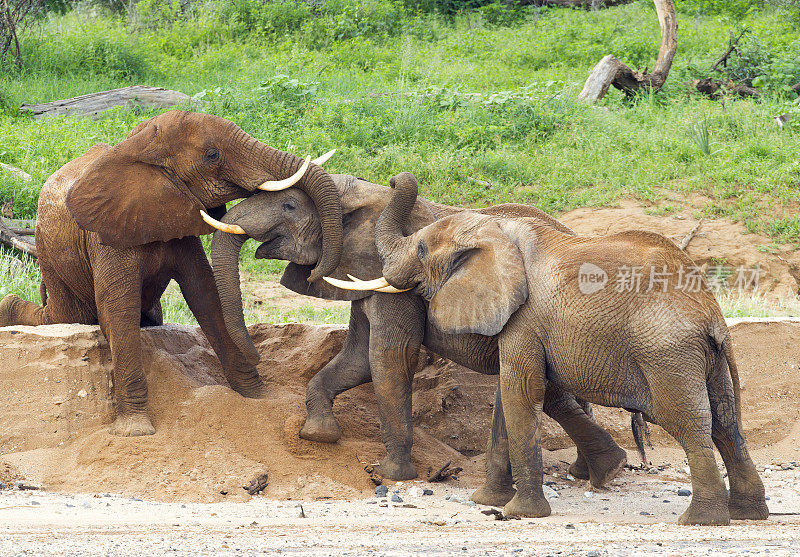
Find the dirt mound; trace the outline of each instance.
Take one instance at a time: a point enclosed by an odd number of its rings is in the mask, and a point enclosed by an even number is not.
[[[800,254],[792,244],[779,244],[772,238],[757,234],[749,234],[742,224],[723,219],[705,220],[688,245],[687,252],[698,265],[721,265],[734,270],[741,266],[747,269],[760,268],[759,292],[765,292],[776,297],[794,296],[798,294],[800,282]],[[644,207],[636,201],[623,200],[618,208],[583,208],[574,210],[560,216],[559,220],[580,234],[599,235],[610,234],[627,230],[646,230],[662,234],[680,243],[698,223],[691,208],[677,212],[668,217],[646,214],[646,210],[653,212],[653,208]],[[698,199],[698,208],[702,206],[704,199]],[[733,277],[728,281],[733,284]]]
[[[112,418],[110,395],[110,352],[97,327],[70,325],[0,328],[0,467],[6,480],[23,476],[58,491],[110,492],[161,500],[201,501],[244,500],[250,498],[241,487],[266,470],[271,481],[263,494],[278,499],[347,498],[365,493],[373,487],[362,467],[383,457],[373,389],[368,383],[339,397],[334,410],[344,431],[341,442],[331,445],[304,441],[297,434],[304,420],[304,393],[308,379],[340,349],[345,332],[342,328],[294,324],[279,326],[261,324],[249,328],[262,357],[259,369],[270,393],[266,400],[246,400],[227,387],[216,359],[198,328],[172,325],[142,330],[143,351],[150,392],[150,413],[157,431],[155,436],[129,439],[110,436],[106,429]],[[420,474],[449,460],[465,468],[462,485],[476,485],[482,474],[482,456],[489,430],[496,379],[475,373],[425,352],[414,380],[414,461]],[[796,348],[800,342],[800,322],[744,322],[731,328],[744,387],[744,423],[752,447],[771,446],[778,456],[795,448],[800,422],[800,362]],[[598,407],[597,418],[624,446],[632,447],[628,412]],[[554,450],[572,445],[557,424],[545,420],[544,447]],[[676,446],[666,434],[654,427],[654,441],[661,446]]]

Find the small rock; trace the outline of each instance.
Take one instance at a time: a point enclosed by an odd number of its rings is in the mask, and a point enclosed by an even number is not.
[[[587,557],[600,557],[601,553],[600,552],[596,550],[592,550],[587,553]]]
[[[40,505],[40,502],[36,501],[37,500],[34,500],[30,501],[30,504],[36,506]]]
[[[5,483],[0,482],[0,490],[3,490],[7,488],[5,487],[7,487]]]
[[[377,497],[384,497],[388,495],[388,487],[384,485],[380,485],[375,487],[374,492]]]
[[[407,495],[411,497],[417,497],[421,496],[423,492],[421,488],[414,486],[416,487],[412,487],[408,490]]]
[[[557,491],[550,487],[546,485],[542,485],[544,495],[546,499],[550,499],[559,498],[560,496]]]
[[[474,507],[476,506],[476,502],[471,500],[467,501],[466,501],[463,503],[467,506]]]
[[[575,481],[575,477],[570,474],[567,474],[566,477],[567,480],[571,481]]]
[[[765,496],[765,500],[770,500],[770,496],[766,495]]]
[[[423,496],[429,496],[434,494],[433,490],[429,489],[424,489],[422,493]]]
[[[642,516],[652,516],[652,514],[646,511],[640,511],[639,515],[640,514]]]
[[[85,389],[81,389],[77,394],[78,397],[82,398],[86,398],[88,395],[88,394]]]
[[[565,525],[565,529],[572,529],[572,530],[576,529],[574,525],[575,524],[569,523]]]
[[[375,499],[371,500],[367,500],[366,503],[367,504],[377,504],[377,500],[373,500]]]
[[[661,502],[666,503],[670,503],[671,501],[667,499],[665,499]]]
[[[401,503],[404,501],[403,500],[400,496],[395,493],[391,495],[391,501],[395,503]]]
[[[680,496],[686,497],[691,496],[692,493],[691,490],[685,488],[681,488],[677,490],[677,495]]]
[[[595,494],[594,493],[590,491],[588,491],[584,492],[584,498],[590,498],[594,497]]]
[[[653,475],[658,474],[659,470],[655,467],[651,467],[648,471],[648,475],[649,474]]]

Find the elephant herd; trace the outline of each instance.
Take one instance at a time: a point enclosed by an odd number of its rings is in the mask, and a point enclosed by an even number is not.
[[[118,145],[99,144],[52,175],[41,189],[35,238],[42,275],[42,307],[9,294],[0,303],[0,326],[63,323],[98,324],[111,346],[116,417],[110,433],[131,436],[155,433],[147,412],[147,386],[141,359],[140,328],[163,323],[159,298],[173,278],[219,359],[230,386],[245,397],[260,398],[265,389],[256,369],[259,357],[245,325],[238,269],[241,246],[251,237],[260,243],[254,257],[288,261],[280,284],[297,293],[328,299],[352,301],[349,328],[342,350],[310,380],[305,398],[308,416],[299,436],[331,444],[342,436],[332,409],[334,397],[362,383],[373,382],[386,456],[375,471],[388,479],[403,480],[417,477],[411,459],[412,435],[411,384],[421,346],[480,373],[500,375],[487,451],[485,484],[472,495],[476,503],[505,506],[505,514],[541,518],[552,512],[542,490],[541,415],[543,411],[560,424],[576,444],[579,456],[569,471],[601,487],[626,464],[626,454],[594,420],[589,403],[627,409],[664,428],[684,447],[691,472],[693,500],[678,521],[682,524],[728,524],[731,519],[767,519],[764,488],[746,446],[741,421],[740,386],[729,333],[718,304],[700,276],[697,289],[679,283],[693,263],[676,245],[658,234],[633,231],[602,237],[582,237],[537,208],[510,203],[473,211],[419,199],[414,175],[399,173],[387,188],[347,175],[330,175],[321,168],[324,157],[312,162],[264,145],[227,120],[215,116],[172,110],[141,123]],[[660,282],[647,288],[615,288],[607,278],[620,269],[658,270]],[[722,456],[730,483],[727,489],[715,462],[714,446]],[[198,236],[213,232],[210,265]],[[227,202],[243,199],[226,211]]]

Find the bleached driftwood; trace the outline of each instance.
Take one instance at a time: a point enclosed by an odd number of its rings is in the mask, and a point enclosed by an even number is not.
[[[167,108],[182,104],[191,104],[195,102],[193,98],[181,92],[155,87],[137,85],[123,88],[89,94],[67,99],[32,105],[24,104],[20,107],[19,112],[32,112],[34,118],[65,115],[86,116],[96,115],[113,107]]]
[[[674,57],[677,50],[677,24],[673,0],[654,0],[661,31],[661,45],[655,65],[651,73],[644,73],[637,70],[633,70],[612,55],[607,55],[594,67],[578,97],[579,100],[586,102],[595,102],[601,99],[612,85],[628,94],[644,89],[648,89],[654,92],[659,90],[666,80]]]
[[[34,238],[32,237],[20,235],[14,232],[0,218],[0,244],[4,245],[13,249],[16,249],[34,257],[38,257]]]

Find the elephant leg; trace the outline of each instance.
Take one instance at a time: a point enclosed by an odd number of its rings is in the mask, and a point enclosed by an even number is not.
[[[725,464],[730,484],[728,508],[732,519],[764,520],[768,518],[769,512],[765,499],[765,489],[754,464],[750,457],[736,411],[733,387],[729,376],[715,371],[707,382],[712,418],[712,438]]]
[[[207,339],[220,361],[224,373],[232,389],[248,398],[263,398],[265,394],[265,387],[258,373],[256,366],[247,362],[228,333],[223,319],[222,308],[213,274],[199,238],[191,237],[180,240],[176,250],[177,257],[174,271],[176,280],[186,301]]]
[[[351,307],[349,327],[342,350],[311,379],[307,388],[306,397],[307,418],[299,436],[308,440],[331,443],[336,442],[341,436],[341,430],[332,410],[334,398],[343,392],[372,380],[369,363],[369,323],[362,307],[363,301],[353,301]]]
[[[96,302],[100,327],[111,348],[113,371],[113,387],[116,411],[116,418],[110,429],[111,434],[123,436],[149,435],[156,433],[147,413],[148,389],[142,363],[140,331],[142,281],[141,276],[141,254],[134,249],[118,250],[102,245],[100,254],[94,264],[94,281]]]
[[[546,390],[544,402],[544,410],[547,415],[557,421],[575,443],[578,449],[578,458],[569,469],[575,478],[589,479],[593,486],[600,487],[615,477],[624,467],[627,462],[627,452],[618,446],[609,433],[597,424],[592,415],[586,413],[585,408],[589,404],[576,398],[572,394],[551,385]],[[585,465],[586,476],[578,476],[572,470]]]
[[[657,423],[678,441],[686,452],[690,470],[693,494],[689,507],[679,518],[678,523],[686,525],[726,525],[730,523],[730,515],[728,507],[728,494],[715,460],[712,437],[712,414],[705,384],[705,365],[692,365],[689,372],[674,371],[668,376],[678,378],[682,383],[668,385],[663,382],[651,382],[655,418]]]
[[[491,432],[486,454],[486,482],[471,495],[471,499],[479,504],[491,506],[503,506],[509,502],[515,494],[514,484],[509,456],[509,443],[502,406],[502,400],[499,383],[495,399],[492,419]]]
[[[502,402],[509,442],[509,453],[513,477],[518,491],[503,509],[508,516],[542,517],[551,515],[551,508],[544,496],[542,486],[543,477],[541,443],[541,422],[545,391],[545,360],[543,347],[521,327],[514,325],[514,316],[500,337],[500,382]]]
[[[384,477],[395,480],[406,480],[418,477],[411,459],[413,433],[412,412],[412,382],[417,363],[424,330],[425,314],[423,305],[416,296],[402,296],[395,294],[378,294],[370,298],[370,321],[369,360],[378,407],[382,438],[387,451],[385,459],[375,468],[375,472]]]
[[[0,302],[0,326],[19,325],[39,326],[44,324],[67,323],[96,324],[96,318],[94,310],[90,305],[76,297],[57,275],[44,264],[41,264],[43,277],[40,287],[40,291],[44,306],[24,300],[13,294],[6,295]]]

